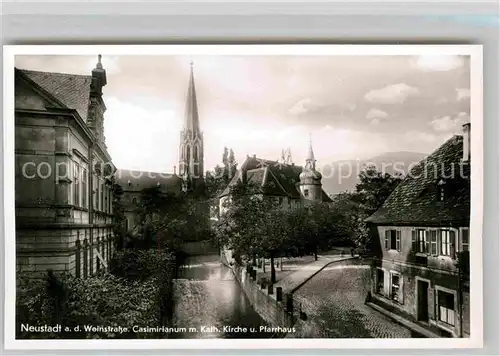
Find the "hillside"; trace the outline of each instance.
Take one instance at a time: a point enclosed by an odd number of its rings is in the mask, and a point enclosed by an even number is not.
[[[323,178],[323,189],[329,194],[336,194],[345,191],[353,191],[358,181],[359,172],[367,165],[375,165],[379,171],[385,172],[390,174],[401,173],[406,173],[411,166],[417,164],[428,155],[423,153],[402,151],[400,152],[389,152],[372,158],[367,160],[353,160],[335,161],[329,165],[319,164]]]

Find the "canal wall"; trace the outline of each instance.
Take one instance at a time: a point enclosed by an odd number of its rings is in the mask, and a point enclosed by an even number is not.
[[[285,311],[284,303],[276,300],[274,296],[268,295],[268,288],[261,288],[256,281],[252,279],[251,275],[247,272],[245,267],[237,265],[231,255],[230,250],[222,249],[220,254],[221,262],[229,268],[230,268],[252,306],[259,315],[270,327],[278,328],[292,328],[296,319],[293,314]],[[287,333],[287,329],[283,332],[277,332],[275,337],[284,337]],[[276,293],[275,287],[273,292]]]
[[[293,326],[295,321],[292,313],[287,313],[283,303],[278,301],[270,295],[268,293],[267,287],[263,289],[251,277],[244,267],[234,265],[230,266],[237,280],[254,309],[267,324],[272,327],[289,328]],[[287,333],[284,331],[283,336]],[[276,293],[276,289],[274,289],[274,293]]]

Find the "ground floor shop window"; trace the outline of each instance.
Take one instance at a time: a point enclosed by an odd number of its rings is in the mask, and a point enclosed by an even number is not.
[[[439,319],[440,321],[453,326],[455,325],[455,299],[453,294],[446,292],[442,291],[438,291],[438,307]]]

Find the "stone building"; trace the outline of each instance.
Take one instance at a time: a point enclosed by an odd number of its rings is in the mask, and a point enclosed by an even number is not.
[[[470,211],[470,124],[465,124],[463,136],[455,136],[451,138],[433,153],[413,168],[402,182],[398,185],[379,210],[367,219],[374,228],[380,248],[372,273],[373,283],[372,298],[373,302],[429,329],[440,335],[452,337],[466,337],[470,335],[469,320],[469,286],[468,253],[471,241],[469,235]]]
[[[15,69],[15,185],[16,243],[16,264],[18,273],[28,273],[33,276],[41,276],[49,269],[56,271],[68,271],[84,278],[105,268],[113,251],[112,222],[113,201],[110,177],[115,169],[106,147],[103,126],[106,107],[102,97],[102,89],[106,84],[106,73],[99,56],[98,63],[90,75],[79,75]]]
[[[122,202],[126,219],[125,231],[131,231],[139,222],[138,217],[135,211],[137,207],[141,202],[141,198],[142,192],[146,189],[158,187],[160,192],[166,194],[178,194],[182,191],[187,192],[203,190],[204,186],[204,156],[203,133],[201,132],[199,118],[193,70],[193,66],[191,62],[191,68],[187,94],[186,99],[186,104],[184,116],[184,127],[180,133],[179,154],[179,175],[176,171],[176,167],[174,167],[174,173],[137,171],[133,170],[120,169],[115,172],[115,181],[123,190]]]
[[[317,202],[331,202],[331,200],[323,189],[321,181],[322,177],[321,173],[316,170],[316,162],[311,144],[310,144],[305,166],[303,167],[290,163],[261,159],[254,156],[248,156],[226,188],[220,195],[220,210],[222,213],[224,209],[223,204],[230,196],[231,188],[240,182],[247,184],[254,184],[259,187],[260,192],[264,196],[278,199],[279,203],[285,208],[300,208],[305,205]]]

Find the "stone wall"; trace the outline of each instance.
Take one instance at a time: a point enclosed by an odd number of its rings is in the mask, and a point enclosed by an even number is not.
[[[294,322],[294,316],[286,312],[285,311],[283,303],[277,301],[267,293],[267,288],[261,289],[257,282],[252,279],[249,273],[247,273],[244,267],[238,266],[233,266],[232,269],[236,278],[253,307],[255,311],[259,314],[264,321],[272,327],[276,327],[289,328],[293,326]],[[275,288],[273,293],[276,293]]]
[[[393,261],[383,260],[380,266],[372,268],[372,299],[388,309],[409,319],[415,321],[419,320],[418,291],[418,281],[428,283],[428,288],[426,292],[428,306],[427,311],[429,320],[428,325],[429,329],[439,333],[449,333],[450,336],[457,337],[460,335],[460,317],[458,291],[458,279],[455,273],[436,270],[428,268],[412,266],[403,264]],[[455,315],[455,325],[453,326],[444,323],[439,320],[437,297],[440,290],[454,295]],[[462,306],[463,310],[462,325],[465,337],[469,334],[469,312],[470,304],[468,291],[462,293]],[[398,301],[392,299],[391,292],[390,277],[392,273],[397,273],[400,277],[400,285],[401,295]],[[378,279],[377,274],[377,270],[384,272],[384,288],[378,292],[376,287]]]

